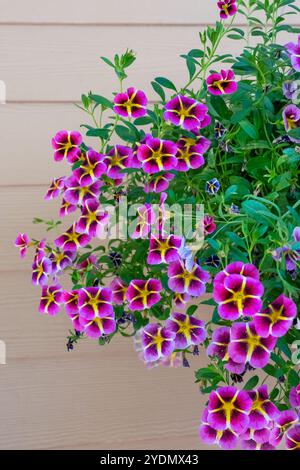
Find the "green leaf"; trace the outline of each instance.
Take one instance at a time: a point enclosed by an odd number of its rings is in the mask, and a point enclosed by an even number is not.
[[[198,309],[198,306],[196,305],[192,305],[187,309],[186,313],[190,316],[194,314],[193,313]]]
[[[252,377],[251,377],[246,383],[243,388],[245,389],[243,390],[250,390],[254,389],[257,385],[259,381],[259,377],[256,375]]]
[[[164,77],[156,77],[155,80],[158,83],[162,86],[169,89],[176,91],[178,91],[177,90],[173,82],[168,79]]]
[[[247,134],[247,135],[253,139],[257,139],[258,138],[258,134],[256,129],[253,124],[251,124],[248,120],[244,120],[240,122],[240,126]]]
[[[89,97],[91,99],[98,104],[102,105],[105,108],[113,109],[113,103],[108,99],[100,95],[90,94]]]
[[[151,84],[154,90],[160,97],[163,102],[165,102],[165,93],[163,89],[157,82],[153,81],[152,80]]]
[[[105,139],[107,139],[109,135],[109,129],[101,128],[102,129],[92,128],[87,131],[86,135],[92,137],[99,137]]]

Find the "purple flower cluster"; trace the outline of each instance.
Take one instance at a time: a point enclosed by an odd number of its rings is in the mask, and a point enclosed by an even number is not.
[[[231,450],[236,448],[240,444],[241,448],[247,450],[275,450],[285,436],[286,449],[300,449],[300,428],[298,414],[293,410],[279,411],[269,398],[267,386],[263,385],[257,389],[248,391],[240,390],[232,386],[221,387],[210,393],[209,402],[203,413],[199,433],[202,440],[209,445],[218,444],[223,450]]]

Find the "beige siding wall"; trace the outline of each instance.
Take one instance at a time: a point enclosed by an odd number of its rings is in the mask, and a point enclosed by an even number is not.
[[[44,234],[39,226],[32,226],[31,221],[34,216],[46,218],[57,217],[58,202],[43,202],[43,196],[50,179],[67,171],[65,164],[54,164],[49,143],[51,136],[61,128],[76,128],[87,119],[72,103],[78,101],[82,93],[90,90],[108,96],[116,86],[112,72],[98,59],[102,55],[112,56],[128,47],[138,52],[138,59],[132,68],[129,83],[145,89],[151,99],[155,98],[148,83],[157,75],[165,75],[180,84],[186,81],[185,66],[179,55],[198,45],[197,32],[217,19],[216,3],[205,0],[189,0],[185,4],[180,0],[85,0],[53,0],[49,2],[34,0],[0,0],[0,80],[6,81],[7,103],[0,106],[1,159],[0,184],[1,232],[0,259],[0,338],[7,344],[7,366],[0,365],[0,448],[87,449],[139,448],[176,449],[201,448],[197,435],[198,423],[204,401],[193,382],[193,370],[205,362],[204,352],[193,363],[193,369],[168,370],[164,369],[146,370],[137,357],[130,340],[117,339],[111,346],[100,348],[92,341],[84,341],[72,353],[65,352],[65,338],[70,324],[63,314],[54,319],[38,316],[37,309],[39,291],[30,286],[30,259],[20,262],[12,243],[18,231],[24,231],[37,238]],[[240,45],[226,39],[220,50],[240,52]],[[299,17],[293,17],[293,23],[300,23]],[[209,312],[203,311],[201,315],[208,317]],[[237,21],[243,27],[243,19]]]

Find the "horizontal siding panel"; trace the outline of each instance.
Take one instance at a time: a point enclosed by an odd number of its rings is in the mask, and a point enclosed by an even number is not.
[[[38,315],[37,306],[40,289],[30,287],[26,273],[0,273],[0,282],[3,289],[0,301],[1,315],[1,338],[7,344],[7,365],[1,365],[0,385],[1,391],[0,449],[154,449],[182,449],[207,448],[198,440],[199,412],[205,406],[205,397],[200,395],[191,370],[205,365],[206,359],[204,349],[199,357],[191,359],[192,369],[178,369],[156,368],[150,371],[145,368],[134,350],[132,338],[117,337],[108,345],[100,348],[94,340],[82,340],[72,352],[67,353],[65,345],[70,323],[63,313],[54,318]],[[178,403],[183,401],[184,406],[178,407]]]
[[[111,68],[105,65],[100,59],[101,55],[112,57],[115,52],[123,52],[127,47],[137,51],[138,59],[129,71],[129,78],[126,84],[144,88],[150,99],[155,99],[155,95],[150,84],[151,80],[158,75],[166,76],[180,86],[187,82],[187,72],[184,61],[178,56],[199,45],[198,32],[200,28],[194,27],[183,28],[178,26],[161,28],[153,26],[146,27],[138,26],[131,27],[75,26],[0,26],[0,43],[6,47],[0,47],[1,79],[6,82],[7,100],[46,101],[58,100],[65,101],[78,101],[82,93],[90,90],[108,96],[119,88]],[[225,39],[218,50],[222,53],[231,52],[236,55],[241,52],[243,45],[241,41]],[[287,41],[292,35],[282,34],[282,42]]]
[[[38,0],[26,0],[26,2],[21,2],[18,0],[0,0],[1,23],[7,22],[58,23],[80,23],[137,24],[141,23],[145,24],[155,24],[159,23],[166,24],[204,24],[214,22],[218,17],[218,9],[215,1],[209,8],[206,0],[189,0],[188,5],[184,7],[181,0],[128,0],[124,1],[116,0],[87,0],[83,3],[77,0],[53,0],[50,2],[42,2]]]
[[[152,26],[146,28],[137,26],[133,27],[69,26],[0,26],[0,43],[6,46],[0,48],[1,78],[6,82],[8,100],[19,100],[34,101],[47,100],[78,101],[82,93],[92,90],[110,97],[112,92],[118,90],[118,84],[111,69],[100,60],[101,55],[112,57],[114,53],[124,51],[127,47],[136,51],[139,56],[129,72],[128,84],[145,89],[150,99],[156,98],[150,83],[155,76],[161,75],[169,77],[180,86],[187,82],[187,72],[184,61],[178,56],[199,44],[197,27],[183,28],[179,27],[163,28]],[[221,53],[230,51],[237,53],[241,51],[242,43],[226,39],[220,47]]]

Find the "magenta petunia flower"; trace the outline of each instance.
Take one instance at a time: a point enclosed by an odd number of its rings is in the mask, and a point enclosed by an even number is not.
[[[174,179],[175,175],[171,173],[161,173],[163,174],[156,175],[151,177],[145,186],[144,191],[147,193],[159,193],[168,189],[169,185],[169,182]]]
[[[112,281],[110,285],[110,288],[112,292],[112,300],[114,304],[118,305],[122,305],[126,300],[127,285],[126,284],[121,278],[117,277],[112,280]]]
[[[213,95],[231,94],[237,91],[238,87],[237,83],[235,80],[235,76],[233,70],[221,70],[221,73],[214,73],[209,76],[206,80],[207,88],[209,92]]]
[[[289,399],[291,406],[295,408],[299,408],[300,406],[300,385],[299,383],[296,387],[292,387],[290,391]]]
[[[174,333],[166,328],[160,326],[156,323],[150,323],[142,329],[141,334],[141,341],[143,350],[143,354],[144,360],[148,362],[152,362],[158,360],[159,358],[168,356],[172,353],[175,348],[175,333]]]
[[[210,216],[206,214],[204,217],[203,222],[204,235],[209,235],[213,233],[216,229],[216,225],[215,222],[214,217]]]
[[[276,447],[279,445],[282,439],[289,429],[293,427],[294,425],[298,423],[299,419],[297,413],[293,410],[283,410],[279,415],[274,421],[274,425],[271,431],[270,436],[270,441],[269,439],[270,444]]]
[[[79,314],[79,319],[80,325],[84,328],[84,332],[92,339],[98,339],[100,336],[113,334],[116,330],[116,326],[115,315],[113,311],[111,312],[107,312],[100,316],[96,316],[92,319],[88,319],[80,315]]]
[[[78,248],[86,246],[91,240],[91,237],[87,234],[78,233],[76,230],[76,221],[67,231],[60,236],[54,240],[55,245],[60,248],[64,251],[70,251],[72,252],[77,251]]]
[[[39,261],[43,260],[46,256],[46,239],[42,239],[41,242],[40,240],[36,246],[36,249],[34,257],[34,261]]]
[[[37,285],[43,286],[43,285],[47,284],[49,275],[52,273],[52,264],[49,258],[45,257],[38,259],[36,256],[32,265],[32,284]]]
[[[213,332],[211,341],[206,350],[207,355],[212,357],[216,356],[220,359],[227,362],[225,366],[226,369],[235,374],[242,374],[245,369],[245,365],[241,363],[236,363],[229,357],[228,348],[230,341],[230,328],[225,326],[216,329]]]
[[[259,389],[248,391],[248,393],[253,402],[251,410],[249,414],[249,428],[256,430],[264,429],[268,426],[270,422],[278,417],[280,413],[276,406],[273,404],[269,398],[267,387],[267,385],[263,385],[258,388]]]
[[[173,297],[173,299],[175,307],[179,308],[180,309],[185,307],[186,305],[190,300],[190,295],[186,293],[175,293]]]
[[[78,290],[78,305],[80,316],[88,320],[91,320],[95,317],[101,317],[113,313],[112,300],[112,293],[109,288],[91,287],[86,287]]]
[[[98,264],[97,256],[95,254],[91,254],[89,257],[82,261],[76,264],[76,269],[83,271],[90,267],[96,267]]]
[[[82,143],[82,137],[80,133],[76,131],[69,131],[63,130],[58,132],[52,140],[52,146],[55,151],[54,154],[54,160],[59,161],[66,157],[68,163],[72,164],[77,161],[80,157],[81,152],[79,147]]]
[[[92,149],[89,149],[86,153],[82,154],[80,166],[73,170],[73,174],[78,181],[80,186],[89,186],[98,179],[106,172],[106,166],[103,160],[104,156],[98,153]]]
[[[292,104],[290,104],[284,108],[282,115],[285,129],[287,132],[293,129],[299,128],[300,126],[300,110],[296,105]],[[300,139],[294,138],[295,137],[290,137],[290,138],[293,142],[298,143],[300,142]]]
[[[218,431],[211,426],[208,422],[208,410],[205,408],[203,412],[201,426],[200,424],[199,433],[200,439],[205,443],[209,445],[217,444],[224,450],[232,450],[236,448],[238,441],[238,434],[229,429]]]
[[[194,264],[191,270],[188,270],[182,260],[178,260],[169,264],[168,275],[169,279],[168,284],[169,288],[173,291],[179,293],[187,293],[192,296],[197,297],[205,293],[206,289],[206,284],[210,279],[209,273],[203,270],[198,264],[194,263]]]
[[[42,293],[39,308],[39,312],[48,314],[53,316],[58,314],[62,305],[64,301],[64,295],[60,285],[54,285],[50,286],[42,286]]]
[[[175,349],[185,349],[193,345],[198,345],[201,343],[203,343],[207,336],[205,328],[205,323],[201,320],[198,319],[193,316],[190,316],[184,313],[173,312],[168,320],[166,321],[165,326],[168,330],[175,333]]]
[[[82,208],[82,213],[76,225],[76,231],[79,233],[85,233],[92,237],[97,237],[99,238],[104,236],[104,228],[107,224],[109,220],[109,216],[108,212],[100,208],[100,205],[97,199],[87,199],[84,204]]]
[[[258,429],[248,428],[240,437],[242,441],[253,441],[257,444],[260,444],[269,443],[270,435],[270,429],[267,427],[262,429]],[[270,422],[269,425],[272,426],[273,422]]]
[[[218,388],[210,393],[209,401],[207,409],[208,411],[208,415],[207,420],[209,425],[218,431],[222,431],[229,429],[238,434],[240,434],[246,430],[249,424],[249,413],[253,402],[246,391],[239,390],[235,387],[227,386]]]
[[[259,280],[259,272],[257,268],[252,264],[249,263],[245,264],[240,261],[235,262],[231,263],[230,264],[226,266],[226,268],[221,271],[216,275],[214,279],[214,283],[223,283],[226,277],[227,277],[232,274],[238,274],[243,276],[252,278],[258,280]]]
[[[288,430],[286,434],[286,448],[289,450],[300,450],[300,425],[296,425]]]
[[[53,179],[50,186],[51,187],[49,187],[45,196],[44,199],[47,200],[53,199],[57,197],[62,193],[64,189],[64,185],[65,177],[59,177],[61,178]]]
[[[127,168],[131,168],[133,155],[131,148],[124,146],[119,145],[115,145],[104,158],[104,162],[107,166],[107,176],[115,180],[120,179],[124,176],[121,171]]]
[[[131,117],[136,118],[144,116],[147,112],[146,108],[148,103],[147,97],[143,91],[130,87],[126,92],[122,92],[116,95],[114,99],[114,108],[115,113],[123,117]]]
[[[71,291],[64,291],[63,294],[63,301],[66,312],[68,316],[79,313],[78,300],[78,290],[73,290]]]
[[[294,69],[299,72],[300,70],[300,36],[299,34],[297,43],[289,42],[289,43],[285,45],[285,47],[290,57],[291,61],[291,63]]]
[[[20,257],[23,258],[25,257],[27,250],[30,245],[30,241],[29,238],[26,233],[20,233],[17,237],[14,243],[15,247],[19,248],[20,252]]]
[[[208,109],[207,106],[191,98],[181,95],[177,95],[165,105],[164,119],[170,122],[176,126],[180,126],[187,130],[191,131],[200,128],[202,122],[206,117]]]
[[[59,216],[62,218],[76,211],[78,205],[72,204],[64,199],[63,198],[61,207],[59,211]]]
[[[130,235],[131,238],[136,239],[143,238],[147,238],[151,230],[151,226],[155,221],[155,213],[152,208],[151,204],[147,203],[137,209],[137,218],[133,223],[134,229]]]
[[[65,180],[65,186],[64,199],[68,202],[73,205],[80,205],[84,203],[87,199],[91,199],[93,198],[98,199],[100,193],[100,189],[103,183],[98,180],[89,185],[81,186],[76,177],[72,176]]]
[[[176,170],[181,172],[185,172],[191,169],[197,169],[203,166],[205,162],[203,154],[209,146],[206,145],[205,142],[211,142],[206,139],[201,138],[197,141],[191,138],[181,138],[177,143],[178,148],[177,155],[178,162]],[[203,142],[200,140],[203,139]]]
[[[126,298],[129,303],[129,310],[142,310],[151,308],[155,304],[161,299],[160,293],[162,290],[162,285],[160,281],[156,279],[151,278],[147,280],[142,280],[138,279],[132,280],[129,285],[126,294]]]
[[[276,344],[276,339],[272,336],[262,338],[258,335],[253,322],[249,323],[243,323],[236,323],[231,326],[230,342],[228,347],[229,357],[233,360],[238,363],[246,364],[248,362],[253,368],[262,368],[266,366],[270,359],[270,355]]]
[[[237,274],[232,274],[224,278],[223,282],[217,282],[216,279],[220,279],[223,277],[217,275],[214,281],[213,298],[218,304],[218,310],[220,317],[226,320],[235,320],[242,316],[252,316],[259,311],[262,305],[261,297],[262,297],[264,290],[262,283],[255,279]]]
[[[177,146],[174,142],[166,140],[162,140],[157,138],[148,138],[146,143],[139,146],[137,152],[137,156],[138,160],[142,163],[142,167],[145,172],[150,174],[157,173],[161,171],[167,171],[175,169],[177,165],[177,160],[176,156],[177,150]]]
[[[242,450],[246,450],[253,451],[255,450],[268,451],[276,450],[274,446],[272,446],[269,442],[259,443],[252,439],[248,439],[250,440],[241,440],[241,446]]]
[[[147,263],[151,265],[165,263],[170,263],[179,259],[178,249],[180,248],[182,242],[182,238],[177,236],[171,235],[165,238],[160,238],[155,235],[151,235],[150,241],[149,252],[147,260]]]
[[[297,307],[295,303],[290,299],[282,294],[273,302],[261,313],[256,313],[253,318],[253,322],[255,326],[256,330],[260,336],[265,337],[271,335],[277,337],[284,336],[291,327],[293,323],[293,321],[297,314]]]
[[[66,251],[52,250],[51,254],[49,256],[50,261],[51,259],[52,265],[52,274],[56,274],[63,271],[66,267],[71,266],[76,256],[75,252],[70,251]]]
[[[221,0],[223,1],[219,1],[217,4],[220,10],[220,18],[222,19],[226,19],[230,16],[232,16],[236,14],[237,13],[237,9],[236,0]]]

